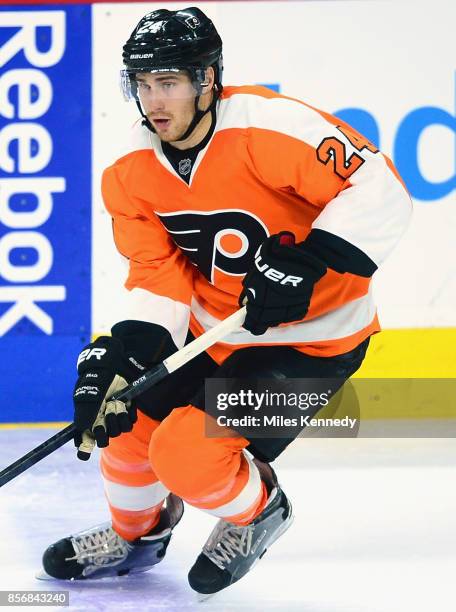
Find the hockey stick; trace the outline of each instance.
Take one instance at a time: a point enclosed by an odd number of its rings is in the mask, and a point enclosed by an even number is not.
[[[243,307],[172,355],[159,364],[152,368],[120,392],[113,395],[110,399],[125,402],[132,399],[156,384],[167,376],[181,367],[195,357],[220,340],[229,333],[241,326],[244,321],[246,308],[244,305]],[[35,448],[0,472],[0,487],[8,482],[74,438],[75,429],[74,424],[71,424]]]

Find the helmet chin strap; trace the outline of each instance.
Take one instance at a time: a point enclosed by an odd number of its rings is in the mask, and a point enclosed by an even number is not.
[[[214,89],[212,101],[206,110],[202,110],[198,108],[200,98],[200,94],[195,97],[195,110],[193,118],[184,134],[180,138],[175,141],[178,142],[185,140],[189,137],[203,117],[209,112],[211,112],[213,116],[213,120],[215,120],[215,114],[216,104],[220,94],[219,89]],[[156,133],[156,131],[146,115],[143,111],[140,102],[136,99],[136,104],[142,117],[143,117],[142,125],[148,128],[152,133]]]
[[[200,99],[200,95],[196,96],[195,101],[195,112],[193,118],[184,134],[175,142],[180,142],[187,139],[192,133],[198,124],[207,113],[210,112],[212,113],[214,118],[216,104],[218,97],[214,89],[212,100],[210,104],[207,109],[203,111],[198,108],[199,101]]]
[[[144,112],[139,101],[140,100],[135,100],[136,105],[140,113],[140,114],[143,119],[141,123],[141,124],[149,129],[152,133],[156,133],[155,128],[154,130],[153,126]]]

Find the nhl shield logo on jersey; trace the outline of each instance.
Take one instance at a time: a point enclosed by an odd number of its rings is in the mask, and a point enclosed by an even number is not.
[[[198,268],[209,281],[213,283],[215,268],[229,275],[241,276],[247,273],[256,252],[261,243],[268,237],[269,233],[263,222],[253,214],[242,210],[222,210],[224,211],[169,213],[157,213],[161,221],[177,245]]]
[[[191,159],[187,158],[179,161],[178,169],[180,174],[184,176],[186,176],[190,173],[192,165]]]

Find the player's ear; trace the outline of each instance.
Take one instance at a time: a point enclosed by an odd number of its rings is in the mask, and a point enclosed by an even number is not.
[[[213,89],[215,79],[215,75],[214,70],[212,67],[208,67],[205,72],[205,79],[203,83],[202,84],[202,92],[203,94],[208,93]]]

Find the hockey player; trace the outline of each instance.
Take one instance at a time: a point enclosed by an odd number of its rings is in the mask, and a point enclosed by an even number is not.
[[[131,308],[109,337],[100,337],[80,353],[74,394],[77,455],[86,460],[96,442],[101,449],[101,468],[112,522],[58,541],[47,549],[42,560],[47,573],[58,578],[93,578],[144,570],[161,561],[185,502],[220,519],[189,574],[190,587],[201,593],[215,593],[240,579],[292,522],[291,505],[269,464],[292,442],[287,439],[204,436],[204,378],[351,377],[363,360],[370,336],[380,330],[371,293],[371,277],[405,231],[411,212],[411,201],[391,161],[343,121],[300,102],[258,86],[222,87],[222,42],[212,22],[197,7],[177,11],[157,10],[141,19],[123,49],[123,86],[126,97],[135,101],[142,117],[134,129],[132,149],[103,172],[103,199],[112,218],[116,248],[129,262],[128,288]],[[155,364],[235,311],[247,298],[247,314],[244,326],[128,405],[104,400]]]

